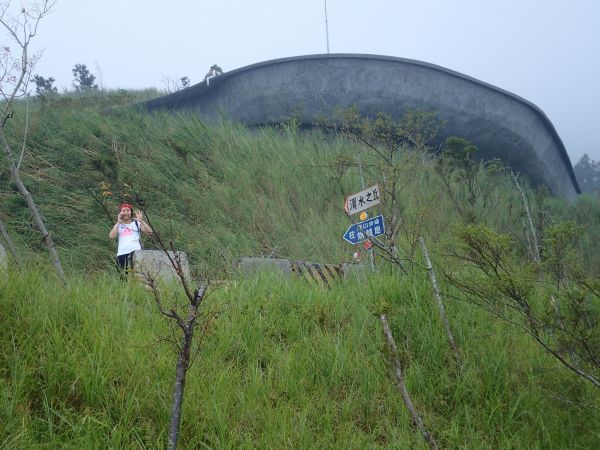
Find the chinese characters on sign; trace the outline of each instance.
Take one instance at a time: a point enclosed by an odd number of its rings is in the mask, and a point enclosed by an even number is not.
[[[363,241],[371,237],[375,237],[384,234],[385,231],[383,215],[380,215],[375,217],[350,226],[343,236],[343,239],[354,245]]]
[[[375,185],[355,194],[348,196],[345,201],[344,208],[347,214],[351,215],[360,212],[380,203],[380,193],[378,185]]]

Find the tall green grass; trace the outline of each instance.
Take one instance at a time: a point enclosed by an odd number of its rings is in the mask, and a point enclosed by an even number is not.
[[[592,416],[600,406],[600,395],[545,356],[528,338],[503,326],[467,304],[448,303],[448,312],[466,362],[463,372],[452,370],[452,361],[425,276],[417,274],[402,279],[391,276],[375,277],[365,284],[349,282],[327,291],[302,283],[269,276],[247,279],[209,295],[203,308],[212,317],[188,375],[180,442],[181,448],[424,448],[424,442],[413,426],[393,382],[386,347],[375,313],[386,308],[406,369],[406,381],[415,403],[441,446],[449,448],[596,448],[600,442],[596,418]],[[170,325],[158,313],[151,295],[137,285],[119,282],[115,277],[73,278],[67,290],[41,272],[31,271],[26,274],[10,274],[0,293],[0,448],[163,448],[169,416],[176,355]]]
[[[33,112],[22,175],[38,204],[70,275],[67,290],[58,285],[45,261],[45,251],[21,197],[10,183],[5,163],[0,159],[0,212],[28,265],[23,271],[12,270],[0,282],[0,448],[162,448],[166,439],[176,356],[171,325],[160,316],[149,293],[137,285],[122,283],[111,270],[116,246],[106,237],[114,220],[94,198],[106,203],[113,217],[122,193],[141,196],[154,229],[187,253],[196,272],[238,281],[210,295],[203,309],[211,319],[188,376],[180,445],[186,448],[424,448],[424,442],[412,425],[395,387],[376,313],[386,309],[407,370],[407,385],[420,412],[439,443],[446,448],[599,448],[600,397],[596,392],[549,357],[526,336],[467,303],[453,299],[445,305],[466,365],[460,373],[453,366],[425,273],[419,268],[415,237],[424,235],[436,267],[453,270],[453,262],[447,256],[455,228],[463,225],[430,161],[404,154],[400,198],[402,222],[399,244],[408,258],[403,276],[376,259],[380,274],[362,283],[348,282],[327,291],[296,281],[267,276],[240,280],[231,268],[236,257],[266,255],[325,262],[346,261],[354,250],[340,238],[349,223],[342,210],[343,196],[361,188],[356,156],[360,152],[368,183],[379,181],[370,173],[374,160],[364,149],[341,139],[285,126],[275,129],[252,129],[225,122],[209,126],[189,114],[146,114],[130,108],[113,108],[127,101],[116,95],[58,99]],[[576,247],[578,258],[589,275],[600,272],[600,205],[596,197],[584,196],[574,205],[540,195],[534,207],[536,221],[548,223],[574,219],[585,226]],[[521,201],[509,178],[482,171],[477,182],[489,193],[474,206],[480,221],[516,240],[518,259],[527,260]],[[25,117],[20,109],[10,123],[10,140],[18,146]]]

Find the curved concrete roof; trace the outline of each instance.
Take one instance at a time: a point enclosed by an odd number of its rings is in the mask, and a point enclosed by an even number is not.
[[[210,86],[203,82],[178,92],[149,101],[144,104],[148,109],[191,109],[209,122],[222,116],[251,126],[278,123],[293,115],[306,125],[312,125],[317,117],[330,115],[339,109],[355,105],[363,116],[373,116],[379,112],[387,112],[397,119],[410,110],[435,111],[446,123],[440,134],[440,140],[452,135],[468,139],[479,148],[480,158],[500,158],[527,176],[536,184],[546,184],[554,193],[572,200],[580,191],[566,150],[552,123],[538,107],[514,94],[460,73],[425,62],[395,57],[353,54],[329,54],[293,57],[262,62],[231,71],[210,80]]]

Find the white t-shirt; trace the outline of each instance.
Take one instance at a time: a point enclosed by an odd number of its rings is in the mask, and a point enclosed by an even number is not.
[[[135,221],[128,224],[121,223],[118,227],[118,249],[117,256],[128,254],[137,250],[141,250],[140,238],[141,234],[141,225]]]

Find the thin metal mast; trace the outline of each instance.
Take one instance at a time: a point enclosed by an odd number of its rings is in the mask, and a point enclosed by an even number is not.
[[[327,54],[331,53],[330,52],[329,41],[328,27],[327,8],[327,0],[324,0],[325,18],[326,32],[326,36]]]

